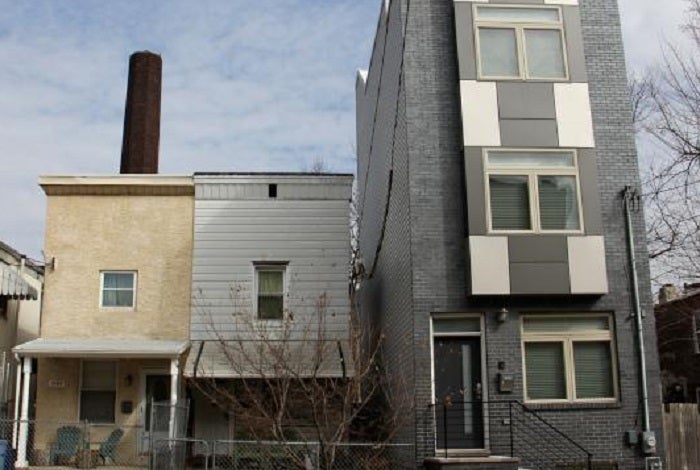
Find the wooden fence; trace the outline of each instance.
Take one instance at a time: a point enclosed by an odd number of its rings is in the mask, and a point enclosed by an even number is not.
[[[700,469],[700,410],[697,404],[681,403],[665,404],[663,416],[664,438],[665,445],[667,470],[695,470]]]

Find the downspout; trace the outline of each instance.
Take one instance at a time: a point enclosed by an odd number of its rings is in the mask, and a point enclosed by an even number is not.
[[[634,316],[636,321],[641,382],[641,387],[643,411],[643,423],[642,446],[645,454],[656,453],[656,438],[650,427],[648,383],[646,365],[646,359],[643,329],[643,318],[639,290],[639,285],[637,267],[637,262],[631,213],[639,203],[639,197],[635,190],[630,186],[625,186],[622,193],[624,204],[626,227],[627,242],[628,246],[632,288]]]

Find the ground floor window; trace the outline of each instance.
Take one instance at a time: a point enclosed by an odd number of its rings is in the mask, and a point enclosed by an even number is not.
[[[98,423],[115,423],[115,417],[116,385],[116,362],[112,361],[82,361],[82,368],[81,386],[80,395],[80,421],[85,420]]]
[[[614,343],[612,332],[612,316],[607,314],[557,316],[547,315],[527,315],[522,317],[522,331],[525,397],[526,401],[545,402],[615,401],[617,396]]]

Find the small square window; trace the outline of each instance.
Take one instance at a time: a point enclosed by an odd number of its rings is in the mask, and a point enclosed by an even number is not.
[[[475,26],[477,42],[479,77],[489,79],[509,79],[564,80],[568,78],[561,12],[558,7],[481,6],[475,6]]]
[[[258,319],[263,320],[282,320],[284,315],[285,272],[285,266],[280,266],[276,265],[272,266],[263,265],[261,266],[256,266],[256,289],[257,311]]]
[[[135,308],[136,286],[136,271],[103,271],[101,274],[100,306],[104,308]]]

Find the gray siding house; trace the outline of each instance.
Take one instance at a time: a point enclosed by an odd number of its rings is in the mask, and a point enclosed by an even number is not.
[[[300,344],[294,362],[300,374],[313,349],[310,335],[322,330],[324,340],[347,347],[349,311],[348,284],[350,256],[350,235],[349,222],[352,175],[340,174],[265,173],[195,173],[195,189],[192,304],[190,331],[192,347],[184,373],[191,378],[226,380],[261,377],[275,378],[275,364],[266,364],[267,358],[254,356],[261,342],[287,341],[291,344]],[[228,416],[194,390],[192,396],[194,423],[193,435],[199,439],[234,437],[235,415]],[[316,375],[338,376],[342,373],[336,352]]]
[[[643,468],[656,462],[662,450],[656,343],[641,211],[630,211],[628,231],[623,190],[640,186],[616,0],[385,0],[382,5],[369,69],[357,75],[357,121],[359,248],[366,275],[359,292],[361,314],[383,331],[384,374],[399,377],[412,394],[409,415],[397,431],[397,438],[415,444],[417,463],[430,467],[461,465],[543,468],[586,468],[593,463],[612,468]],[[636,254],[636,283],[632,275],[629,239]]]

